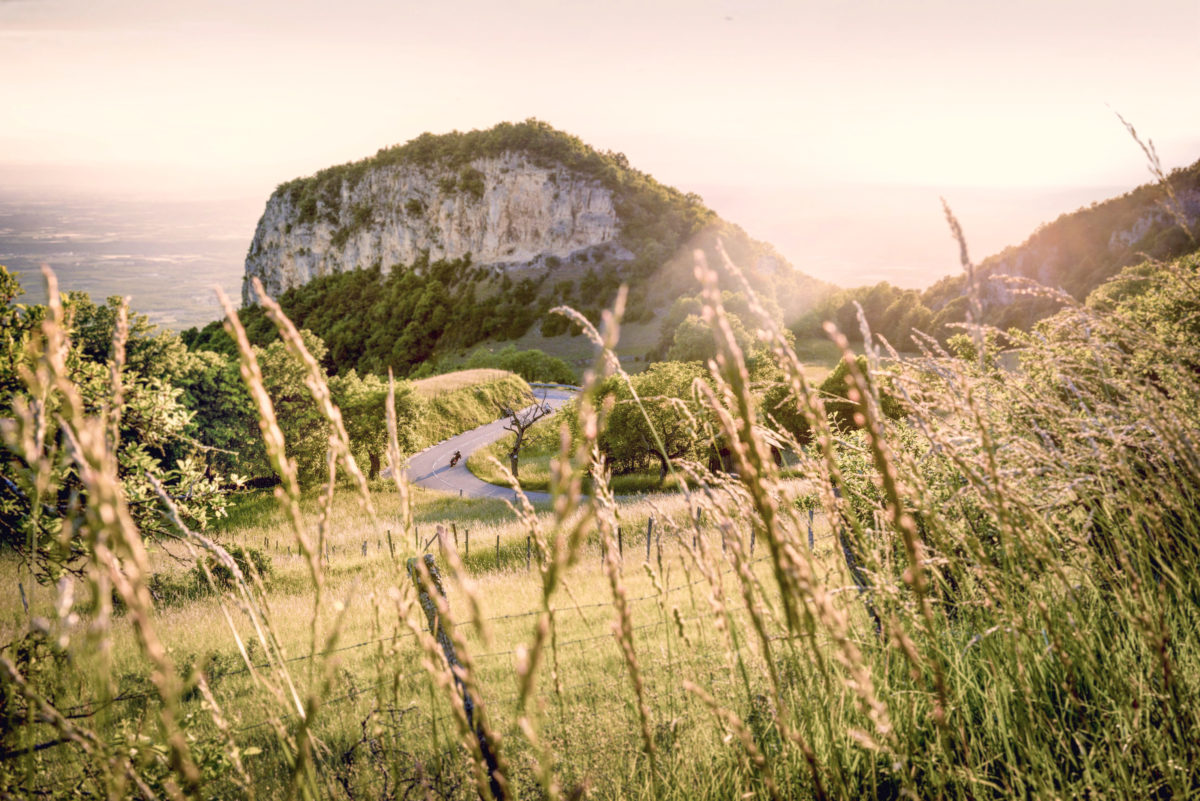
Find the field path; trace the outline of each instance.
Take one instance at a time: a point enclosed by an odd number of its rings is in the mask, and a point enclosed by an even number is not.
[[[465,497],[516,499],[513,489],[487,483],[473,475],[466,467],[467,460],[474,451],[495,441],[508,433],[504,428],[506,419],[502,418],[443,441],[411,457],[407,463],[410,482],[425,488],[460,494]],[[575,392],[564,389],[536,389],[535,394],[539,401],[545,396],[544,402],[556,410],[575,397]],[[552,498],[548,492],[525,492],[531,502],[548,502]],[[456,466],[450,467],[450,459],[456,450],[461,451],[463,457]]]

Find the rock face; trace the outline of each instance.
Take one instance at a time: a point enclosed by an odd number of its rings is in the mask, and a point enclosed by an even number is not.
[[[250,277],[258,277],[271,297],[319,276],[378,264],[386,273],[397,266],[411,265],[426,255],[432,261],[470,256],[474,264],[503,266],[526,265],[614,243],[619,233],[619,220],[611,192],[596,180],[577,175],[565,168],[535,165],[523,154],[511,152],[471,161],[468,167],[452,172],[411,164],[371,166],[356,181],[341,180],[339,192],[306,201],[282,187],[272,195],[258,224],[245,264],[244,303],[255,302]]]

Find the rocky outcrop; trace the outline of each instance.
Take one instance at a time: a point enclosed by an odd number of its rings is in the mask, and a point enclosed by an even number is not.
[[[469,256],[475,264],[507,267],[538,263],[607,245],[615,251],[620,226],[612,192],[597,180],[574,173],[565,167],[536,164],[522,153],[510,152],[473,160],[468,165],[452,171],[411,163],[375,165],[330,184],[316,197],[297,190],[297,184],[281,186],[268,201],[246,258],[243,300],[253,303],[250,277],[258,277],[273,298],[292,287],[327,274],[377,265],[385,271],[419,262],[425,256],[431,261]]]

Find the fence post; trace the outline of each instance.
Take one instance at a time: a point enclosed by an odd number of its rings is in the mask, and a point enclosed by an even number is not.
[[[493,797],[497,800],[507,798],[499,782],[498,764],[481,725],[477,725],[474,716],[475,706],[474,701],[466,685],[461,679],[456,668],[461,668],[453,643],[448,633],[450,621],[442,619],[430,589],[445,598],[446,594],[442,580],[433,556],[427,553],[424,557],[424,570],[419,570],[416,558],[409,558],[407,568],[417,590],[420,604],[425,613],[430,632],[442,649],[455,683],[462,696],[464,711],[468,722],[475,734],[489,774],[489,782]],[[421,573],[425,573],[432,588],[427,585],[425,578]]]
[[[623,543],[622,528],[618,526],[618,535],[619,559],[621,561],[623,561]]]
[[[469,556],[469,530],[465,530],[465,551],[464,562]]]
[[[751,558],[753,557],[755,545],[755,531],[753,527],[751,531],[750,542],[750,554]]]
[[[531,569],[531,539],[530,535],[527,535],[527,571]]]
[[[364,539],[362,545],[362,556],[366,558],[367,554],[368,544],[366,539]]]
[[[387,541],[389,546],[389,550],[391,558],[394,562],[395,556],[393,540],[392,538],[390,528],[387,531]]]
[[[500,537],[498,534],[496,537],[496,566],[498,570],[500,563]]]
[[[648,519],[647,523],[646,540],[646,562],[648,563],[650,559],[651,544],[654,521],[652,514]]]
[[[814,538],[813,527],[814,511],[811,507],[808,511],[808,542],[811,551],[814,546]]]
[[[459,545],[459,542],[457,530],[456,523],[452,522],[451,527],[453,532],[455,547],[456,552]]]

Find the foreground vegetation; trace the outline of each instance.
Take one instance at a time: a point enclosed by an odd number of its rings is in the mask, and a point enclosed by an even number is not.
[[[1132,269],[1082,303],[1058,296],[1065,308],[1021,340],[972,326],[954,348],[899,360],[869,344],[859,361],[833,327],[849,408],[827,408],[772,314],[742,291],[764,362],[749,364],[712,269],[696,265],[715,370],[692,376],[683,417],[663,421],[650,406],[642,414],[670,472],[691,477],[695,490],[624,506],[613,503],[603,451],[610,426],[646,400],[613,370],[621,303],[599,332],[574,317],[597,346],[574,419],[548,477],[554,508],[500,507],[367,484],[332,404],[317,403],[345,489],[302,496],[248,342],[230,317],[280,487],[277,506],[252,501],[207,535],[178,524],[185,491],[152,481],[149,505],[172,524],[146,530],[118,480],[121,347],[100,384],[112,403],[85,406],[64,357],[62,309],[54,303],[21,359],[27,367],[4,429],[14,481],[29,498],[53,497],[70,474],[73,501],[55,513],[56,533],[2,566],[21,583],[29,611],[9,595],[0,660],[0,779],[7,794],[210,797],[587,797],[612,798],[1188,797],[1200,792],[1200,629],[1200,460],[1200,257]],[[678,424],[728,458],[736,478],[666,454],[668,429]],[[327,397],[305,338],[270,304],[266,311],[317,398]],[[762,411],[755,377],[786,389],[773,405],[804,421],[803,430]],[[432,580],[415,561],[428,542],[445,582],[445,599],[417,592]],[[773,454],[781,446],[797,453],[799,480],[784,478]],[[54,576],[34,566],[68,543],[75,553]],[[394,403],[387,403],[390,461],[401,459]],[[664,382],[691,368],[683,364],[639,380]],[[1019,351],[1019,370],[1000,368],[1006,348]]]

